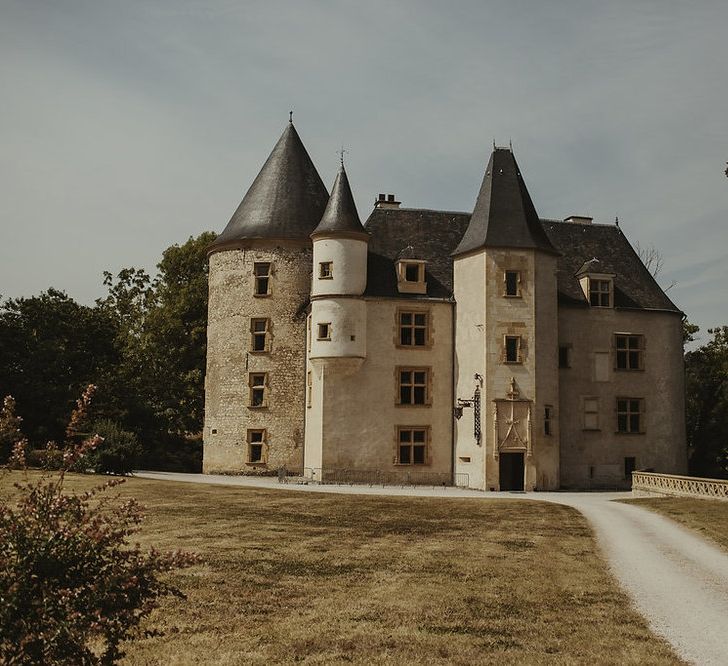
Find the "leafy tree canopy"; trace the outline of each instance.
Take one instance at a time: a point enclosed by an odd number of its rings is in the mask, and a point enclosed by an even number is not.
[[[100,381],[103,374],[119,361],[114,342],[117,332],[114,321],[103,310],[80,305],[61,291],[51,288],[37,296],[7,300],[0,305],[0,395],[11,395],[16,399],[18,411],[24,415],[23,431],[32,441],[43,444],[48,440],[62,441],[66,416],[74,403],[74,396],[87,384]]]
[[[687,432],[689,446],[691,450],[690,470],[693,475],[708,477],[728,478],[728,326],[707,330],[713,338],[704,345],[686,354]]]

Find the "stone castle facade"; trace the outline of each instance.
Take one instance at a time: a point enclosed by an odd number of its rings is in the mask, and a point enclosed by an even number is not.
[[[684,474],[686,467],[681,312],[658,286],[617,226],[593,224],[591,218],[539,219],[511,148],[494,148],[472,214],[402,208],[392,195],[380,195],[367,222],[361,225],[343,162],[329,195],[293,125],[289,124],[228,224],[209,250],[209,312],[203,469],[209,473],[273,473],[282,467],[317,480],[366,481],[458,484],[484,490],[628,487],[633,469]]]

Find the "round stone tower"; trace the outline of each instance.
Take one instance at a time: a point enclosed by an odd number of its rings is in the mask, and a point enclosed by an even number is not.
[[[360,367],[366,356],[366,304],[361,297],[365,291],[367,279],[367,269],[368,233],[364,230],[357,212],[346,172],[342,161],[323,217],[311,236],[313,240],[313,270],[311,292],[311,325],[309,358],[315,367],[325,366],[331,371],[347,373]]]
[[[284,466],[291,470],[300,470],[303,458],[305,391],[306,309],[308,305],[312,265],[311,232],[321,220],[329,195],[292,123],[288,125],[223,232],[209,248],[209,288],[203,472],[262,473]]]

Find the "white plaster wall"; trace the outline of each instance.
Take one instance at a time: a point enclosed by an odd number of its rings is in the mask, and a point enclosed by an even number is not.
[[[485,351],[486,347],[485,324],[485,257],[484,252],[472,255],[456,258],[454,262],[454,293],[456,302],[455,377],[455,398],[471,399],[476,385],[474,378],[475,373],[485,375]],[[456,472],[468,475],[470,487],[485,489],[485,443],[490,411],[484,393],[481,397],[481,420],[483,433],[480,445],[475,440],[473,434],[473,408],[464,409],[462,417],[455,422],[456,453],[455,458]]]
[[[311,387],[310,406],[307,406],[305,420],[305,444],[303,465],[305,474],[310,474],[312,470],[320,469],[322,465],[322,457],[323,453],[322,444],[324,404],[323,397],[324,375],[324,369],[320,364],[316,368],[309,359],[306,370],[311,372],[312,383]]]
[[[361,299],[349,298],[327,298],[313,301],[311,308],[312,335],[309,358],[366,357],[367,347],[367,310],[365,302]],[[318,323],[330,323],[330,340],[317,340]]]
[[[367,241],[349,238],[323,238],[313,240],[313,267],[311,296],[329,294],[360,295],[364,293],[367,277]],[[332,262],[332,279],[319,279],[319,262]]]
[[[366,470],[396,471],[404,475],[410,472],[431,471],[450,474],[452,470],[452,374],[451,370],[452,304],[440,301],[366,300],[367,338],[371,353],[354,374],[336,372],[336,364],[331,367],[324,362],[321,376],[323,405],[321,443],[323,451],[321,466],[330,469],[355,468]],[[431,426],[430,465],[395,465],[395,429],[397,425]],[[428,406],[397,406],[397,366],[429,366],[432,370],[432,403]],[[398,348],[395,343],[398,333],[396,315],[398,307],[409,309],[430,309],[432,346],[427,348]],[[317,444],[307,435],[306,461],[310,445],[313,461]]]

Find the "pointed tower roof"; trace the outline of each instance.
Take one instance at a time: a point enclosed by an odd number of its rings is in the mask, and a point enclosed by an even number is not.
[[[335,179],[327,205],[319,224],[310,236],[315,237],[324,234],[334,234],[350,236],[358,236],[368,240],[369,235],[364,228],[360,220],[356,207],[346,171],[342,160],[339,170]]]
[[[454,256],[485,247],[533,248],[556,254],[558,253],[549,240],[543,229],[511,149],[507,148],[494,148],[490,158],[469,225],[460,243],[453,253]]]
[[[210,246],[211,251],[231,246],[244,239],[308,239],[309,235],[321,218],[328,198],[328,193],[293,124],[290,121],[265,163],[224,230]]]

